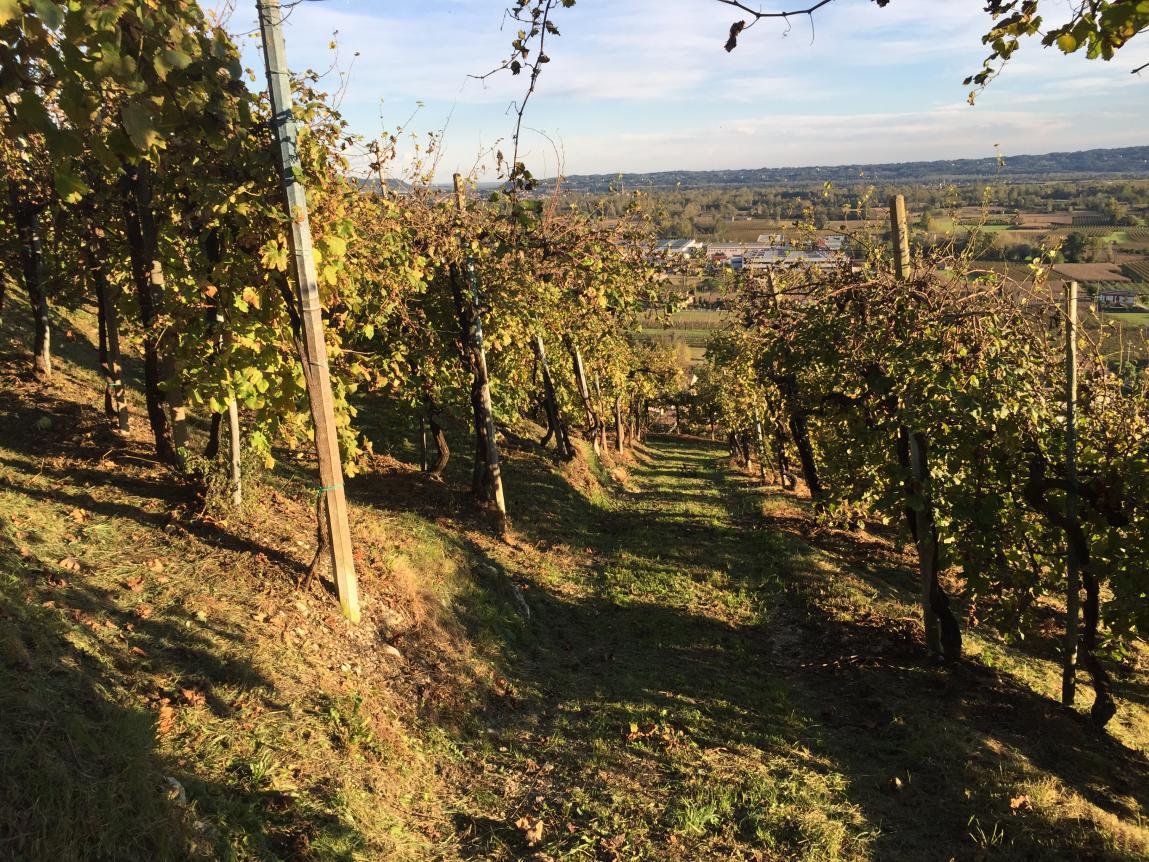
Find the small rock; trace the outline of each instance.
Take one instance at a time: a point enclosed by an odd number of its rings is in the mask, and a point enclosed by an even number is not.
[[[380,621],[381,633],[386,640],[392,640],[410,631],[413,624],[404,614],[386,605],[381,605],[378,609],[378,616]]]
[[[183,785],[175,778],[168,776],[163,776],[163,783],[165,794],[176,804],[185,807],[188,803],[187,793]]]
[[[403,658],[402,653],[395,647],[389,644],[384,644],[381,648],[381,650],[384,654],[400,660]]]
[[[203,623],[207,623],[207,614],[203,610],[195,612],[195,618],[198,622]]]
[[[195,820],[192,825],[192,830],[196,835],[205,840],[211,842],[217,841],[219,837],[219,830],[213,825],[202,820]]]

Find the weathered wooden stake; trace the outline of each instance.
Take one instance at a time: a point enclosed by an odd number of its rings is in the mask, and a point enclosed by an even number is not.
[[[622,415],[621,396],[617,393],[614,398],[614,412],[617,452],[622,453],[625,448],[625,432]]]
[[[561,458],[573,458],[575,454],[562,419],[558,404],[553,380],[550,374],[544,342],[541,335],[536,334],[533,340],[533,350],[539,364],[544,392],[544,405],[550,428],[556,439],[556,447]]]
[[[1067,520],[1074,526],[1078,518],[1077,495],[1074,489],[1077,481],[1076,460],[1076,443],[1077,360],[1076,353],[1078,316],[1077,311],[1078,283],[1070,280],[1066,286],[1066,388],[1065,392],[1066,410],[1066,480],[1071,488],[1066,497]],[[1062,704],[1068,706],[1074,705],[1075,696],[1079,633],[1080,599],[1080,575],[1074,555],[1071,551],[1067,556],[1066,626],[1063,644]]]
[[[596,451],[600,454],[604,453],[607,449],[607,420],[604,418],[598,422],[598,432],[596,436]],[[597,403],[599,408],[598,413],[602,415],[605,409],[599,375],[596,373],[593,380],[595,394]]]
[[[115,297],[112,293],[103,265],[103,251],[101,247],[96,253],[89,252],[89,262],[96,295],[101,338],[99,347],[101,367],[105,382],[105,411],[108,418],[117,421],[117,431],[125,435],[130,429],[130,414],[122,379],[118,316]]]
[[[44,294],[42,240],[40,220],[41,206],[24,200],[15,180],[9,179],[9,188],[14,221],[20,248],[20,257],[24,286],[33,315],[33,371],[37,378],[47,380],[52,377],[51,335],[47,302]]]
[[[173,465],[181,465],[181,460],[174,443],[171,425],[168,415],[164,383],[169,364],[164,360],[165,346],[158,324],[164,301],[164,282],[162,265],[158,258],[158,237],[152,205],[151,168],[145,160],[134,166],[125,166],[121,186],[125,225],[131,262],[132,278],[142,327],[144,392],[149,423],[153,433],[157,455],[162,462]]]
[[[900,195],[891,196],[889,207],[891,220],[891,241],[894,255],[895,275],[898,280],[904,280],[909,277],[911,265],[909,238],[909,234],[904,196]]]
[[[580,348],[571,338],[565,336],[564,341],[571,356],[573,372],[580,397],[587,416],[588,432],[593,437],[596,453],[598,449],[598,437],[597,433],[598,419],[592,404],[591,397]]]
[[[754,408],[754,421],[759,467],[760,478],[763,485],[767,484],[766,462],[767,456],[762,424],[758,409]]]
[[[931,521],[926,509],[928,502],[924,502],[923,507],[914,511],[917,553],[919,560],[920,585],[925,643],[930,653],[941,654],[940,623],[932,604],[933,585],[936,579],[935,562],[936,558]],[[890,198],[891,236],[895,276],[898,281],[904,281],[909,275],[911,267],[908,224],[904,196],[896,195]],[[912,479],[917,494],[924,495],[924,488],[928,478],[928,465],[919,436],[908,427],[904,432],[907,436]]]
[[[282,13],[278,0],[257,0],[272,112],[272,130],[285,194],[304,340],[302,361],[309,367],[314,384],[309,390],[321,484],[318,492],[325,497],[336,590],[344,615],[356,623],[360,617],[357,582],[353,558],[353,552],[322,318],[322,309],[308,217],[305,190],[297,175],[300,166],[282,24]]]
[[[421,415],[419,421],[420,468],[421,472],[427,472],[429,468],[428,445],[427,418]]]
[[[500,455],[498,447],[483,336],[479,289],[472,262],[468,257],[464,264],[464,274],[472,293],[471,299],[472,303],[470,342],[468,346],[472,353],[475,372],[475,384],[478,389],[477,408],[480,414],[475,417],[484,430],[485,461],[489,484],[500,516],[505,523],[507,512],[501,472]],[[465,209],[465,192],[462,176],[456,172],[453,177],[456,207],[461,215]],[[460,237],[461,246],[464,240]]]
[[[238,507],[243,502],[242,479],[242,441],[238,406],[236,398],[230,397],[228,401],[229,435],[230,465],[230,476],[232,488],[232,503]]]

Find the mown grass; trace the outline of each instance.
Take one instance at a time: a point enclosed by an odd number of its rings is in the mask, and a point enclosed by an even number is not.
[[[685,443],[640,453],[627,482],[631,490],[566,497],[556,480],[532,473],[525,512],[568,498],[567,517],[592,528],[579,536],[581,571],[554,570],[536,579],[529,595],[539,644],[528,663],[516,670],[522,706],[496,719],[483,757],[486,781],[469,798],[464,834],[475,858],[514,859],[533,851],[554,859],[718,859],[755,848],[776,858],[865,858],[862,818],[843,793],[845,779],[799,742],[804,721],[795,715],[781,681],[761,673],[767,644],[759,631],[771,606],[764,596],[776,590],[777,537],[764,534],[740,536],[730,528],[730,514],[712,480],[716,469],[709,446]],[[549,525],[525,516],[517,529],[533,542],[556,539]],[[546,824],[541,839],[532,844],[514,822],[533,817]]]
[[[801,628],[785,638],[785,651],[797,668],[787,675],[793,701],[808,714],[821,716],[817,737],[827,755],[852,779],[851,796],[878,831],[870,847],[873,858],[1137,859],[1149,851],[1149,832],[1144,823],[1149,722],[1144,701],[1145,670],[1124,669],[1122,715],[1105,733],[1092,728],[1080,712],[1060,708],[1055,635],[1011,643],[989,627],[965,628],[966,663],[949,672],[921,664],[912,560],[884,534],[849,533],[813,525],[790,496],[770,493],[759,497],[767,523],[788,530],[792,580],[786,590],[796,603]],[[731,478],[736,494],[754,494],[745,478]],[[1082,681],[1081,708],[1088,707],[1088,686]]]

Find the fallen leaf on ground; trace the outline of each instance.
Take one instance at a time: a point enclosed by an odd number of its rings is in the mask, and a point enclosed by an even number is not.
[[[57,565],[64,570],[76,573],[81,570],[81,564],[74,558],[69,557],[60,560]]]
[[[200,706],[204,704],[206,700],[205,695],[201,692],[193,688],[181,688],[180,691],[181,696],[186,703],[192,706]]]
[[[518,819],[515,823],[516,827],[521,830],[528,845],[533,847],[540,843],[542,839],[544,829],[544,825],[541,819],[527,815]]]
[[[174,709],[171,705],[169,700],[165,698],[161,702],[158,710],[157,731],[157,736],[166,736],[171,730],[175,715]]]
[[[1032,804],[1028,795],[1021,795],[1016,797],[1011,798],[1010,803],[1011,810],[1016,811],[1024,811],[1032,809]]]

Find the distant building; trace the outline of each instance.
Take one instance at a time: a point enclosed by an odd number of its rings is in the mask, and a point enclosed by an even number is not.
[[[1131,290],[1116,288],[1101,289],[1097,295],[1097,302],[1099,306],[1105,306],[1130,307],[1136,304],[1139,296]]]
[[[693,252],[703,247],[703,243],[692,239],[668,239],[658,243],[655,248],[656,252],[669,255],[676,255],[688,257],[692,256]]]
[[[755,272],[778,266],[808,265],[827,270],[839,265],[846,259],[840,248],[836,249],[821,241],[812,248],[801,248],[780,242],[713,243],[706,246],[708,259],[718,265],[729,265],[736,271]]]

